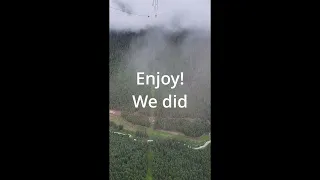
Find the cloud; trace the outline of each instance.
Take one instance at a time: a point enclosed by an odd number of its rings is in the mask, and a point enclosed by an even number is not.
[[[138,30],[145,29],[151,26],[157,26],[162,27],[166,29],[175,29],[179,28],[192,29],[199,29],[210,30],[210,1],[208,0],[158,0],[158,7],[156,11],[153,5],[153,0],[111,0],[110,3],[110,29],[115,30]]]
[[[123,12],[128,14],[132,14],[133,13],[132,10],[131,6],[127,4],[122,2],[123,1],[117,0],[113,0],[113,2],[121,9],[116,9],[114,10],[119,10]]]

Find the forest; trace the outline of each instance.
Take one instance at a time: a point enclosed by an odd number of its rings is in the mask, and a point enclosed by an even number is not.
[[[164,130],[171,131],[180,132],[187,136],[194,137],[198,137],[202,135],[210,132],[210,122],[199,118],[194,119],[180,118],[164,118],[159,117],[155,118],[155,123],[153,127],[153,129]],[[133,124],[142,126],[146,127],[150,127],[151,125],[148,116],[142,114],[136,113],[138,112],[130,114],[128,111],[123,111],[121,114],[122,118],[132,123]],[[117,127],[115,128],[121,129],[121,127]],[[116,125],[111,125],[114,126]]]
[[[209,180],[211,176],[210,161],[210,145],[203,149],[199,150],[195,150],[187,147],[181,142],[173,140],[158,140],[148,143],[142,140],[135,141],[127,136],[124,136],[110,133],[110,166],[109,170],[110,176],[110,180],[143,180],[147,179],[160,180]]]
[[[122,110],[121,116],[126,120],[134,124],[143,126],[148,127],[150,127],[151,124],[150,124],[148,116],[140,114],[130,114],[129,112],[123,111]]]
[[[209,122],[198,118],[199,119],[193,119],[175,118],[157,118],[155,122],[154,128],[157,129],[161,129],[171,131],[175,131],[180,132],[188,136],[194,137],[198,137],[206,133],[210,132],[210,126]]]
[[[148,147],[141,143],[134,142],[134,141],[126,136],[117,135],[110,132],[109,137],[109,148],[110,146],[109,155],[109,180],[132,180],[145,179],[146,175],[147,167],[147,153]]]
[[[110,99],[109,104],[110,109],[121,111],[121,123],[110,122],[109,145],[110,169],[109,167],[110,180],[209,180],[211,176],[210,155],[211,148],[210,144],[202,149],[194,149],[188,146],[188,140],[210,132],[211,117],[210,66],[210,33],[196,33],[183,29],[173,32],[165,31],[157,27],[134,32],[130,31],[109,31],[109,61],[110,77],[109,82],[110,88],[109,95]],[[184,109],[176,108],[164,108],[160,106],[154,109],[148,108],[135,108],[133,102],[132,95],[139,95],[153,97],[157,99],[167,98],[169,94],[174,94],[181,98],[184,94],[188,94],[188,107]],[[137,71],[155,75],[157,71],[162,74],[179,75],[182,71],[184,74],[184,85],[173,89],[163,86],[156,90],[151,85],[137,86],[136,75]],[[170,138],[174,136],[162,136],[159,130],[176,131],[179,136],[186,137],[186,141]],[[123,128],[130,123],[132,137],[111,132],[116,131],[124,132],[129,131]],[[153,117],[155,121],[150,121]],[[154,141],[149,141],[148,137]],[[135,129],[136,124],[139,128]]]
[[[153,154],[152,167],[152,175],[153,179],[157,180],[161,180],[165,179],[170,180],[176,179],[187,180],[209,180],[211,177],[211,168],[210,145],[204,149],[200,150],[195,150],[184,146],[181,142],[172,140],[160,140],[150,144],[151,150]]]

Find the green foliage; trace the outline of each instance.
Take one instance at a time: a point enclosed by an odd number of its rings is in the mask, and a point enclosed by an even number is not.
[[[138,137],[143,138],[147,138],[148,137],[148,133],[147,135],[146,131],[138,131],[140,130],[136,131],[135,135]]]
[[[112,122],[114,121],[109,121],[109,126],[112,127],[117,127],[116,123]]]
[[[129,112],[124,110],[122,111],[121,112],[121,116],[123,119],[127,119],[127,118],[129,114]]]
[[[144,180],[146,176],[147,170],[147,146],[145,146],[141,143],[134,142],[134,141],[126,136],[119,135],[110,133],[110,146],[109,156],[110,160],[109,169],[109,180]]]
[[[138,114],[130,114],[126,112],[124,113],[122,113],[121,116],[126,120],[134,124],[143,126],[148,127],[150,127],[151,123],[150,125],[149,118],[147,116]]]
[[[154,141],[154,143],[150,144],[153,153],[153,157],[152,170],[153,180],[173,179],[190,180],[207,180],[211,179],[210,149],[210,145],[206,148],[202,150],[195,150],[185,147],[181,142],[170,140],[166,140],[162,141]]]
[[[117,131],[119,131],[123,130],[123,125],[118,125],[112,121],[110,121],[109,126],[113,129]]]
[[[134,141],[126,136],[110,133],[110,153],[109,151],[110,162],[109,173],[110,175],[109,180],[143,180],[147,179],[160,180],[176,179],[183,180],[209,180],[211,175],[210,156],[210,145],[202,150],[196,150],[186,147],[183,142],[172,140],[157,140],[150,143],[144,143],[141,141]]]
[[[186,136],[197,137],[198,137],[210,131],[210,125],[207,121],[200,119],[194,119],[192,120],[180,118],[157,118],[154,127],[156,129],[160,129],[172,131],[176,131],[184,133]]]

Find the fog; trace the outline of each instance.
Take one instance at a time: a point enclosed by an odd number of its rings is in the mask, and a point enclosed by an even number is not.
[[[210,30],[210,0],[158,0],[158,6],[156,11],[153,5],[153,0],[110,0],[110,28],[114,30],[125,30],[123,29],[136,30],[145,29],[151,26],[160,26],[166,29],[174,30],[179,28],[196,29],[201,29]],[[157,14],[157,17],[154,16]]]
[[[169,109],[161,110],[161,116],[198,117],[210,120],[210,53],[210,1],[206,0],[178,0],[172,1],[166,0],[158,1],[157,17],[154,17],[156,11],[152,5],[152,1],[140,0],[113,0],[109,5],[120,10],[110,10],[110,29],[113,33],[112,36],[116,36],[114,32],[121,32],[116,39],[123,39],[124,36],[123,31],[135,32],[125,43],[121,43],[117,40],[110,44],[110,54],[114,54],[116,49],[120,49],[122,55],[117,55],[109,58],[112,63],[116,62],[117,66],[111,67],[113,73],[110,78],[110,94],[111,104],[117,104],[114,107],[134,106],[132,95],[147,95],[156,97],[158,100],[158,107],[156,111],[162,106],[162,99],[166,97],[170,94],[180,97],[187,93],[187,109]],[[162,75],[177,75],[184,72],[184,85],[179,83],[175,89],[169,87],[163,86],[156,90],[151,86],[137,86],[136,75],[137,71],[155,75],[157,71]],[[147,108],[142,110],[148,112],[151,110]],[[137,14],[142,15],[148,16],[137,16]]]

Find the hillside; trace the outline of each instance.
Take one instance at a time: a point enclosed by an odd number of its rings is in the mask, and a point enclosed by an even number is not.
[[[188,109],[165,109],[160,107],[155,110],[155,115],[161,117],[179,117],[200,118],[211,121],[210,102],[210,41],[209,36],[196,34],[191,31],[183,30],[175,32],[166,31],[161,29],[149,28],[151,29],[143,30],[137,32],[127,31],[110,31],[109,36],[110,40],[109,44],[110,58],[109,56],[110,72],[110,107],[113,109],[125,110],[131,112],[137,111],[133,106],[132,95],[138,94],[151,96],[151,87],[146,86],[142,87],[136,86],[136,71],[142,71],[148,73],[153,73],[157,72],[171,74],[177,74],[183,71],[185,75],[183,87],[178,87],[173,90],[166,87],[163,87],[155,92],[155,96],[160,99],[168,96],[168,94],[175,94],[180,97],[184,94],[188,95]],[[144,109],[139,109],[139,111],[150,115],[151,109],[146,108]]]

